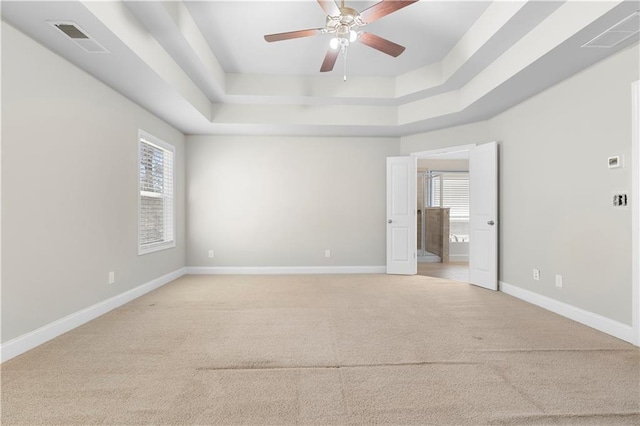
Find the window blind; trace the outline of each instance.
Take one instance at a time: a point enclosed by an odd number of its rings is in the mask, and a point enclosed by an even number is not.
[[[442,172],[442,179],[437,178],[431,179],[431,205],[434,207],[440,207],[440,194],[442,190],[442,207],[450,207],[450,216],[452,219],[469,220],[469,176],[468,172]]]
[[[174,244],[174,151],[173,147],[158,140],[154,140],[148,136],[141,136],[139,142],[139,248],[139,253],[142,254],[175,245]]]

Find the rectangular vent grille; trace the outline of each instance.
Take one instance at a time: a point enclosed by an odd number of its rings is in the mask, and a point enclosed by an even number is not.
[[[49,22],[49,24],[56,28],[68,37],[84,50],[90,53],[109,53],[107,49],[90,36],[90,35],[74,22]]]
[[[635,12],[583,45],[581,47],[607,48],[611,48],[640,32],[640,12]]]
[[[68,36],[73,39],[88,39],[89,37],[85,34],[77,27],[71,24],[55,24],[56,27]]]

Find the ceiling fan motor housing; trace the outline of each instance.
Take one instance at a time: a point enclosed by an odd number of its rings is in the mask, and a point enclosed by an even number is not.
[[[346,24],[354,22],[359,15],[359,12],[352,8],[348,7],[341,7],[340,10],[341,14],[340,18],[342,22]]]
[[[348,38],[350,31],[354,30],[365,24],[359,19],[359,14],[355,9],[348,7],[341,7],[339,16],[327,16],[326,28],[328,33],[334,33],[341,38]]]

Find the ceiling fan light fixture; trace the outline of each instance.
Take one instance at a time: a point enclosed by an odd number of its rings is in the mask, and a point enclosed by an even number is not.
[[[349,41],[351,42],[355,42],[357,39],[358,35],[355,30],[350,30],[349,33]]]
[[[334,37],[330,41],[330,48],[334,50],[335,50],[340,46],[340,42],[339,39]]]

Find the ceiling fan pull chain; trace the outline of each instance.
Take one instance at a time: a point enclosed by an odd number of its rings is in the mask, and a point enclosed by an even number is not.
[[[343,58],[344,74],[343,81],[346,82],[347,80],[347,52],[348,48],[345,47],[343,53]]]

